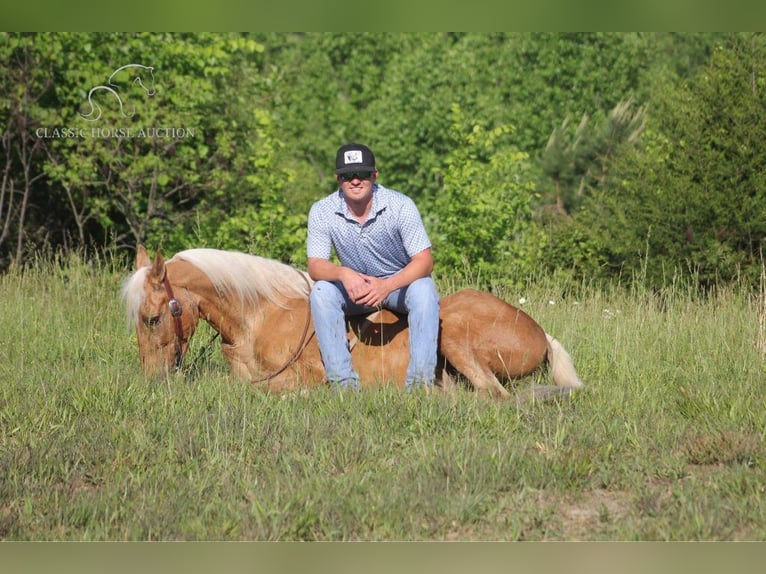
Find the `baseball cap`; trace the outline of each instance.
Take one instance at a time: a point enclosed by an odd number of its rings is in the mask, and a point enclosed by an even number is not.
[[[338,151],[336,157],[336,174],[340,174],[362,170],[371,171],[375,171],[375,160],[373,152],[366,145],[352,143],[341,146]]]

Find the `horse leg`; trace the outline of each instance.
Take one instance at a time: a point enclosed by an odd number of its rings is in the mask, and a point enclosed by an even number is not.
[[[442,392],[447,393],[452,393],[456,391],[457,387],[455,381],[446,368],[441,370],[437,374],[435,382],[435,387],[439,388]]]
[[[249,363],[252,359],[241,351],[241,346],[229,343],[221,343],[221,350],[224,357],[229,364],[234,378],[244,380],[251,378],[250,366]]]
[[[485,392],[497,398],[509,398],[510,394],[500,382],[492,371],[484,367],[474,360],[469,359],[465,361],[452,362],[453,366],[468,379],[477,391],[481,392]]]

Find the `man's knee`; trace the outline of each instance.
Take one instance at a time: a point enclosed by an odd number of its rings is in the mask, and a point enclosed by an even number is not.
[[[330,306],[332,307],[342,305],[342,298],[340,295],[338,287],[333,283],[328,281],[320,280],[314,283],[310,295],[310,303],[313,308],[317,308]]]
[[[439,297],[434,281],[429,277],[425,277],[417,280],[410,284],[407,295],[408,302],[408,306],[411,310],[420,309],[438,312],[439,304]]]

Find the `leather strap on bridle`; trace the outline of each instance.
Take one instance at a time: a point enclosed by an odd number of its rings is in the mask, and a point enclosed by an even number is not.
[[[182,305],[175,297],[166,272],[163,281],[167,296],[169,299],[168,304],[171,316],[173,317],[175,334],[175,369],[180,370],[184,358],[183,347],[183,330],[181,318],[182,312]]]
[[[166,272],[163,282],[169,301],[168,302],[170,313],[174,320],[175,338],[175,369],[180,370],[184,359],[183,346],[183,330],[181,318],[183,310],[180,302],[175,297],[171,285]],[[310,337],[308,334],[311,316],[310,306],[308,306],[305,322],[299,345],[296,350],[284,365],[269,375],[252,380],[251,383],[258,383],[270,380],[282,373],[298,359],[307,345],[313,335],[313,330]],[[311,286],[308,280],[304,274],[296,270],[302,277],[310,292]]]

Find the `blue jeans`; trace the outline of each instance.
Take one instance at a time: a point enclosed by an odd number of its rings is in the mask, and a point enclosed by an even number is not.
[[[310,296],[311,309],[319,347],[324,364],[326,376],[330,383],[342,387],[359,389],[359,376],[353,368],[346,330],[346,315],[355,315],[373,312],[375,308],[353,303],[340,282],[316,281]],[[393,311],[408,314],[410,359],[406,377],[406,389],[411,390],[418,384],[433,386],[436,366],[439,323],[439,298],[433,279],[425,277],[389,294],[382,306]]]

